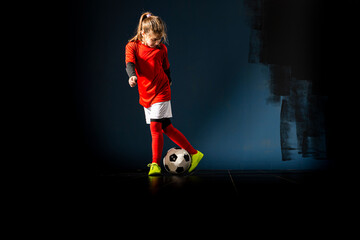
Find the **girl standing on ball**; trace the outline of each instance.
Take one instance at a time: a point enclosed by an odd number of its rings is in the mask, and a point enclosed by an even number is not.
[[[162,42],[167,42],[166,26],[159,16],[154,16],[151,12],[147,12],[141,15],[138,26],[136,35],[126,44],[126,70],[129,77],[129,86],[134,88],[137,84],[140,98],[139,103],[144,107],[146,123],[150,124],[150,128],[152,139],[152,163],[148,165],[150,167],[149,176],[161,174],[160,164],[164,143],[163,132],[175,143],[180,147],[188,151],[192,157],[192,163],[189,169],[189,172],[193,171],[204,155],[199,151],[193,148],[184,135],[171,124],[170,118],[172,118],[171,101],[171,91],[170,87],[171,83],[170,70],[167,48]]]

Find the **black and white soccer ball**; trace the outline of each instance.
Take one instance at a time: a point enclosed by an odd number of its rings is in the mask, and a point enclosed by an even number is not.
[[[169,172],[173,174],[180,174],[186,172],[189,168],[191,164],[191,156],[186,150],[179,148],[170,148],[167,153],[163,159],[163,163],[166,170]]]

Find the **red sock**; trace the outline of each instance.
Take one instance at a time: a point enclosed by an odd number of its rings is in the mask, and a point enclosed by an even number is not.
[[[174,128],[172,124],[171,124],[164,129],[164,133],[175,143],[180,147],[184,149],[190,153],[191,154],[196,154],[197,152],[197,150],[192,147],[192,146],[186,138],[180,131],[175,128]]]
[[[162,154],[164,142],[162,128],[162,123],[160,122],[151,122],[150,125],[150,129],[152,137],[152,158],[153,156],[152,162],[160,165]]]

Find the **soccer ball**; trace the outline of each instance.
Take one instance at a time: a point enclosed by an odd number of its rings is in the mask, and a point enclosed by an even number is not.
[[[167,153],[163,159],[163,163],[166,170],[169,172],[173,174],[180,174],[186,172],[189,168],[191,164],[191,156],[186,150],[179,148],[170,148]]]

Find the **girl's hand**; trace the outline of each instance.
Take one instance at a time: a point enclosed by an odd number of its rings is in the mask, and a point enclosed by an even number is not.
[[[137,84],[137,77],[135,76],[133,76],[129,78],[129,83],[130,87],[135,87]]]

